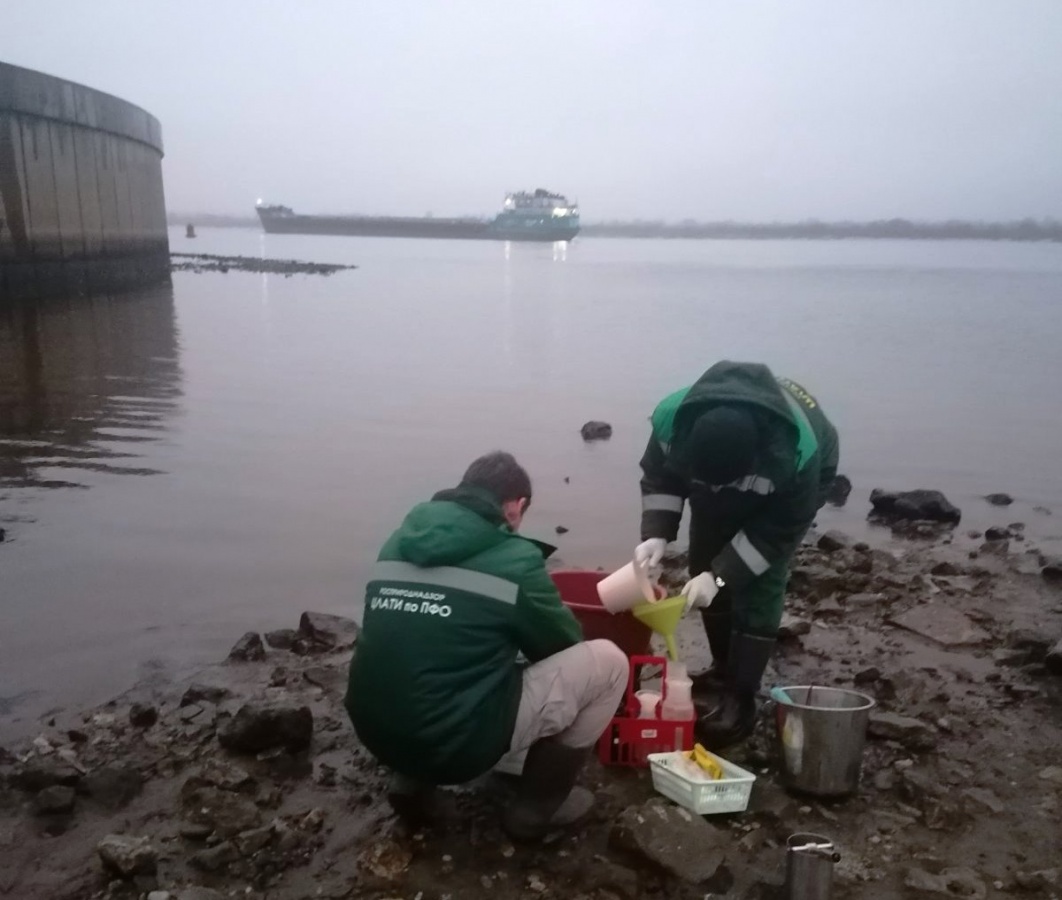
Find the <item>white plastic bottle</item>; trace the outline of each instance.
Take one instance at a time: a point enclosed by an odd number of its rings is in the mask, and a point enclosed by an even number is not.
[[[696,714],[692,698],[692,680],[688,677],[685,665],[681,663],[669,663],[665,680],[665,696],[660,708],[660,717],[665,720],[674,721],[687,721],[695,718]]]

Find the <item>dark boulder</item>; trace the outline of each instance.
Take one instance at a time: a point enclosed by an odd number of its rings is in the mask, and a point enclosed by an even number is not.
[[[834,553],[848,548],[850,543],[849,538],[844,533],[837,530],[829,530],[820,537],[817,543],[818,548],[828,553]]]
[[[1062,558],[1048,558],[1045,563],[1041,571],[1042,577],[1048,582],[1053,584],[1062,585]]]
[[[937,576],[948,577],[959,576],[963,574],[963,570],[958,566],[951,562],[947,561],[941,561],[933,566],[930,570],[930,574]]]
[[[158,720],[158,712],[157,708],[149,704],[135,703],[130,707],[129,717],[130,723],[137,728],[149,728],[156,724]]]
[[[844,506],[852,489],[852,484],[849,478],[844,475],[836,475],[830,485],[826,494],[826,502],[833,506],[840,507]]]
[[[612,434],[612,427],[609,423],[601,421],[592,420],[585,423],[581,429],[581,435],[584,441],[605,440],[610,438]]]
[[[643,805],[628,807],[617,818],[610,833],[610,843],[615,847],[645,862],[682,881],[692,884],[701,884],[713,878],[724,863],[731,840],[729,830],[711,825],[702,817],[675,806],[652,800]]]
[[[118,810],[123,808],[140,794],[143,788],[143,778],[137,770],[125,765],[115,764],[102,767],[92,772],[83,779],[82,788],[94,801],[109,810]]]
[[[352,619],[335,615],[308,611],[303,613],[300,619],[298,632],[302,638],[327,649],[339,649],[352,646],[356,643],[360,630],[356,622]]]
[[[265,642],[270,648],[281,650],[290,650],[295,642],[299,637],[299,633],[293,629],[280,629],[264,633]]]
[[[947,500],[940,491],[920,489],[909,491],[886,491],[882,489],[873,489],[870,499],[873,508],[871,514],[884,520],[932,521],[955,524],[960,521],[961,511]]]
[[[112,834],[103,838],[97,846],[97,851],[105,868],[121,877],[130,879],[138,875],[152,875],[156,872],[159,854],[148,838],[141,838]]]
[[[997,526],[987,528],[984,535],[986,541],[1002,541],[1007,540],[1011,536],[1008,528]]]
[[[919,720],[914,718],[886,712],[875,712],[870,714],[867,733],[872,738],[895,741],[911,751],[926,751],[934,749],[937,742],[932,728]]]
[[[16,788],[34,793],[54,785],[76,786],[82,777],[80,771],[72,765],[57,759],[43,758],[30,759],[11,775],[10,782]]]
[[[1059,640],[1047,653],[1044,659],[1044,665],[1048,672],[1054,675],[1062,675],[1062,640]]]
[[[218,738],[221,746],[231,751],[243,753],[257,753],[277,747],[282,747],[293,753],[306,749],[311,742],[313,731],[313,716],[309,707],[278,702],[274,703],[249,702],[240,707],[236,714],[218,729]]]
[[[247,632],[232,648],[228,657],[229,661],[245,662],[260,661],[265,659],[266,653],[261,637],[255,632]]]
[[[198,683],[193,683],[184,693],[179,703],[180,707],[184,707],[205,702],[217,704],[230,695],[230,691],[226,688]]]
[[[984,499],[990,504],[996,506],[1007,506],[1013,503],[1013,499],[1009,494],[1003,493],[993,493],[985,496]]]
[[[1044,661],[1052,643],[1051,639],[1036,630],[1021,628],[1011,629],[1005,637],[1005,644],[1007,648],[1025,652],[1029,661],[1038,663]]]
[[[37,815],[60,815],[72,812],[76,801],[76,793],[73,787],[54,785],[40,791],[36,796],[33,803],[34,811]]]

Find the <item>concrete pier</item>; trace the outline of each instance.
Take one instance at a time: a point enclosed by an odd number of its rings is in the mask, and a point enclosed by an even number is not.
[[[168,244],[161,165],[163,149],[160,123],[146,111],[110,95],[48,75],[0,62],[0,300],[108,292],[155,283],[168,278]]]

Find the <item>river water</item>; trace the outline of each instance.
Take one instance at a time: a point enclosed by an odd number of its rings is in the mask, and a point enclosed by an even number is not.
[[[842,434],[842,466],[856,486],[846,509],[823,511],[819,522],[884,540],[863,525],[871,487],[943,489],[964,511],[963,529],[1022,520],[1045,551],[1062,549],[1062,353],[1062,246],[948,242],[656,241],[581,239],[568,246],[262,235],[254,230],[201,229],[195,241],[171,231],[172,250],[273,256],[360,266],[331,276],[175,273],[171,287],[130,295],[0,309],[0,525],[8,534],[0,549],[0,737],[31,731],[41,714],[101,701],[140,680],[165,681],[222,656],[243,631],[293,626],[304,608],[357,615],[365,575],[378,547],[410,505],[455,482],[470,459],[493,448],[509,449],[530,469],[536,488],[526,531],[557,543],[567,565],[615,567],[629,557],[638,529],[638,464],[653,403],[722,358],[763,361],[815,392]],[[614,424],[611,442],[584,445],[578,427],[592,417]],[[994,490],[1012,493],[1017,502],[1001,512],[979,498]]]

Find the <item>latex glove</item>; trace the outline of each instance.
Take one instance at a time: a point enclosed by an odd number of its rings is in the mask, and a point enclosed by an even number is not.
[[[636,546],[634,553],[634,560],[638,565],[652,568],[660,565],[668,542],[662,538],[651,538]]]
[[[708,609],[720,590],[715,576],[711,571],[706,571],[690,579],[681,590],[681,595],[686,597],[685,614],[695,608]]]

